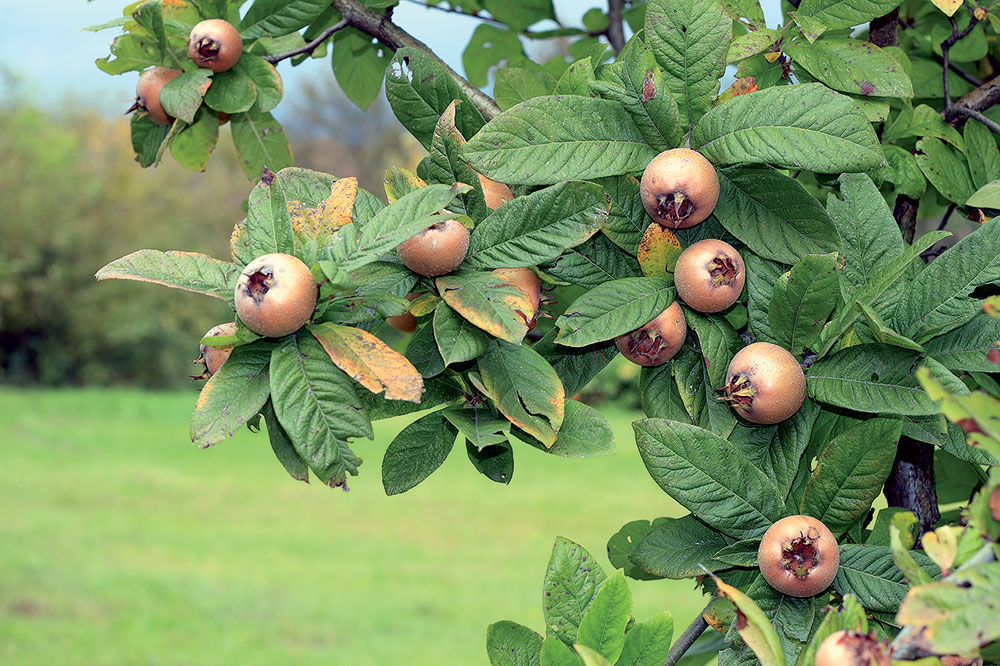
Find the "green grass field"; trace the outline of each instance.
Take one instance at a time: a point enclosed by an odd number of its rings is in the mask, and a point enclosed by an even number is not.
[[[406,419],[376,423],[376,442],[362,440],[354,448],[366,461],[348,493],[291,481],[273,457],[265,434],[244,433],[210,450],[200,451],[188,443],[187,420],[197,394],[98,390],[29,392],[0,390],[0,663],[6,666],[265,665],[486,664],[485,627],[494,620],[511,619],[542,631],[541,586],[553,539],[560,534],[585,546],[607,570],[606,539],[628,520],[684,513],[648,477],[636,452],[629,423],[637,414],[609,412],[619,447],[616,457],[568,461],[525,447],[517,447],[515,474],[509,487],[495,484],[478,475],[458,446],[441,470],[411,492],[390,499],[383,494],[379,472],[382,451]],[[638,620],[665,609],[675,612],[675,636],[704,605],[690,581],[631,582]]]

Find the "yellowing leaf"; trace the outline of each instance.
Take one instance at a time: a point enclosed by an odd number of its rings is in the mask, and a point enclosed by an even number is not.
[[[330,196],[317,207],[309,208],[297,201],[289,201],[289,210],[293,228],[298,238],[304,241],[311,240],[323,240],[330,237],[335,231],[352,221],[352,213],[358,190],[358,180],[352,177],[338,180],[333,183]]]
[[[946,15],[950,17],[954,15],[958,8],[962,6],[964,0],[930,0],[936,6]]]
[[[403,168],[396,167],[386,171],[384,187],[389,204],[412,191],[421,188],[426,187],[426,183],[413,172]]]
[[[723,103],[736,96],[757,91],[757,83],[755,77],[751,76],[746,76],[741,78],[736,79],[732,85],[725,91],[721,94],[714,104],[716,106]]]
[[[410,313],[417,317],[426,315],[434,311],[438,303],[441,299],[428,291],[414,298],[410,307]]]
[[[495,337],[519,345],[528,330],[528,314],[534,311],[532,304],[522,290],[503,278],[491,272],[463,272],[437,278],[436,283],[440,294],[446,303],[472,324]]]
[[[736,627],[742,639],[758,658],[763,666],[785,666],[784,652],[776,632],[765,614],[755,603],[752,599],[737,589],[723,582],[713,575],[712,579],[716,582],[720,596],[724,596],[734,603],[737,610]]]
[[[945,525],[932,532],[925,533],[922,538],[921,543],[925,552],[942,570],[943,576],[948,574],[957,557],[958,543],[958,532],[954,526]]]
[[[401,400],[420,403],[424,379],[407,359],[373,335],[360,329],[327,323],[310,328],[311,332],[331,358],[335,365],[367,389],[374,393],[385,391],[385,398],[391,400]]]
[[[681,252],[681,245],[674,232],[654,222],[648,226],[637,248],[637,257],[643,274],[647,277],[666,277],[668,273],[672,273],[674,267]]]

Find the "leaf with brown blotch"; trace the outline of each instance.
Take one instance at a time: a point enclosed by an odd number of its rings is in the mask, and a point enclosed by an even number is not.
[[[153,283],[212,296],[229,302],[233,302],[236,283],[240,274],[240,269],[236,264],[222,261],[200,253],[180,251],[165,251],[143,249],[111,262],[100,269],[95,276],[96,280],[121,279]]]
[[[310,328],[310,332],[320,343],[336,366],[374,394],[384,391],[387,400],[401,400],[420,403],[423,387],[423,378],[407,359],[373,335],[360,329],[328,323]]]
[[[297,201],[289,201],[289,210],[295,235],[302,241],[315,240],[322,242],[339,229],[352,221],[352,214],[358,191],[358,182],[355,177],[338,179],[333,183],[329,197],[315,208],[310,208]]]
[[[636,253],[643,274],[648,277],[667,277],[667,274],[672,272],[682,251],[680,243],[673,231],[654,222],[648,226],[641,240]]]
[[[525,292],[504,278],[491,272],[475,272],[468,271],[440,277],[435,281],[443,300],[472,324],[495,337],[519,345],[528,330],[528,323],[534,315],[534,309]]]

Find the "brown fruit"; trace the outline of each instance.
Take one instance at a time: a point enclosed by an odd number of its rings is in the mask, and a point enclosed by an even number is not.
[[[136,99],[135,108],[145,111],[154,123],[160,125],[170,125],[175,119],[167,114],[160,102],[160,93],[164,85],[182,73],[178,70],[165,67],[156,67],[145,71],[140,75],[136,89]]]
[[[694,243],[681,253],[674,268],[674,280],[678,295],[687,305],[700,312],[713,313],[722,311],[734,304],[742,292],[745,281],[745,267],[741,255],[729,244],[717,239],[706,239]]]
[[[469,244],[469,230],[454,218],[433,225],[400,244],[397,249],[399,257],[410,270],[421,275],[434,277],[449,273],[459,266],[465,258]]]
[[[758,550],[758,565],[761,573],[768,584],[777,591],[793,597],[807,597],[816,595],[828,588],[836,575],[839,567],[839,549],[835,537],[821,521],[807,515],[793,515],[777,521],[765,532]]]
[[[309,268],[297,258],[287,254],[273,253],[260,256],[245,267],[239,279],[235,292],[235,303],[238,316],[249,329],[265,337],[280,337],[294,332],[300,328],[310,319],[318,298],[318,286]]]
[[[403,333],[412,333],[416,330],[417,324],[415,316],[409,312],[400,315],[387,317],[386,321],[390,326]],[[411,293],[406,295],[406,299],[411,302],[417,298],[420,294]]]
[[[514,193],[508,186],[487,178],[481,174],[477,174],[482,188],[486,205],[491,210],[495,210],[505,203],[514,199]]]
[[[502,268],[493,270],[493,272],[511,283],[521,291],[531,304],[531,313],[523,313],[528,326],[528,331],[532,330],[536,326],[541,300],[541,282],[537,274],[529,268],[522,267],[520,268]]]
[[[639,329],[615,338],[616,347],[629,360],[639,365],[648,367],[661,365],[671,359],[678,352],[686,337],[687,327],[683,311],[679,302],[675,300],[671,305],[655,318]]]
[[[824,639],[816,653],[815,666],[890,666],[890,661],[888,643],[879,640],[874,633],[866,634],[841,630],[831,634]]]
[[[242,55],[243,49],[243,42],[237,29],[227,21],[220,19],[209,19],[200,22],[194,26],[190,33],[188,43],[188,53],[193,62],[200,68],[206,68],[216,73],[227,71],[237,63]]]
[[[640,195],[644,206],[649,215],[662,226],[670,228],[687,228],[699,224],[709,216],[718,202],[720,188],[716,170],[709,161],[696,151],[685,148],[677,148],[662,152],[651,161],[643,173],[640,185]]]
[[[728,402],[745,420],[759,424],[773,424],[781,422],[793,415],[803,403],[806,392],[806,381],[801,366],[792,354],[780,346],[765,342],[756,342],[742,349],[732,359],[727,369],[726,385],[720,389],[726,394],[718,399]]]
[[[200,346],[200,356],[199,360],[204,364],[207,377],[215,374],[220,366],[228,359],[234,346],[215,347],[202,344]],[[231,336],[236,334],[237,326],[235,322],[228,322],[215,326],[205,333],[204,337],[208,337]]]

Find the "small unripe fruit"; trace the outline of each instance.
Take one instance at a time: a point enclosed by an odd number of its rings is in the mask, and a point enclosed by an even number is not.
[[[508,186],[485,177],[481,174],[477,174],[482,188],[486,205],[491,210],[495,210],[505,203],[514,199],[514,194]]]
[[[400,315],[387,317],[386,322],[393,328],[403,333],[412,333],[416,330],[417,324],[415,316],[409,312]],[[411,302],[417,298],[419,294],[411,293],[406,295],[406,300]]]
[[[465,258],[469,245],[469,230],[453,218],[433,225],[400,244],[397,249],[398,254],[403,263],[412,271],[421,275],[433,277],[447,274],[459,266]]]
[[[677,300],[655,318],[639,329],[615,338],[616,348],[629,360],[639,365],[649,367],[661,365],[671,359],[680,349],[686,337],[687,327],[683,311]]]
[[[815,666],[891,666],[888,644],[877,639],[874,633],[866,634],[841,630],[831,634],[824,639],[816,653]]]
[[[541,300],[541,282],[537,274],[529,268],[522,267],[520,268],[502,268],[493,270],[492,272],[508,281],[525,295],[531,306],[531,313],[523,313],[528,326],[528,331],[532,330],[536,326]]]
[[[265,337],[280,337],[294,332],[300,328],[310,319],[318,298],[318,286],[308,267],[296,257],[279,252],[260,256],[245,267],[239,279],[235,293],[235,303],[238,316],[249,329]]]
[[[727,369],[726,385],[721,389],[725,394],[718,399],[728,402],[740,416],[753,423],[770,425],[781,422],[793,415],[802,406],[806,393],[806,381],[801,366],[792,354],[780,346],[765,342],[756,342],[742,349],[732,359]]]
[[[167,125],[173,123],[174,119],[166,113],[160,101],[160,93],[164,85],[182,73],[177,70],[165,67],[156,67],[145,71],[140,75],[136,89],[136,99],[135,108],[145,111],[154,124]]]
[[[777,521],[765,532],[758,550],[758,565],[761,573],[768,584],[782,594],[795,597],[807,597],[816,595],[827,589],[835,577],[839,567],[839,549],[835,537],[821,521],[807,515],[793,515]]]
[[[196,24],[190,33],[188,43],[188,53],[193,62],[200,68],[206,68],[216,73],[230,70],[239,60],[243,51],[243,44],[238,30],[230,23],[221,19],[208,19]]]
[[[640,185],[640,196],[647,213],[662,226],[670,228],[687,228],[699,224],[709,216],[717,204],[720,191],[718,176],[712,164],[698,152],[685,148],[677,148],[662,152],[651,161],[643,173]]]
[[[707,239],[694,243],[682,252],[677,261],[674,270],[674,280],[678,295],[687,305],[700,312],[713,313],[722,311],[734,304],[738,299],[743,289],[745,281],[745,267],[741,255],[729,244],[717,239]]]
[[[229,357],[234,346],[230,346],[217,347],[200,344],[200,360],[203,362],[207,376],[211,376],[215,374],[221,366]],[[236,334],[237,326],[235,322],[228,322],[215,326],[205,333],[204,337],[212,337],[231,336]]]

